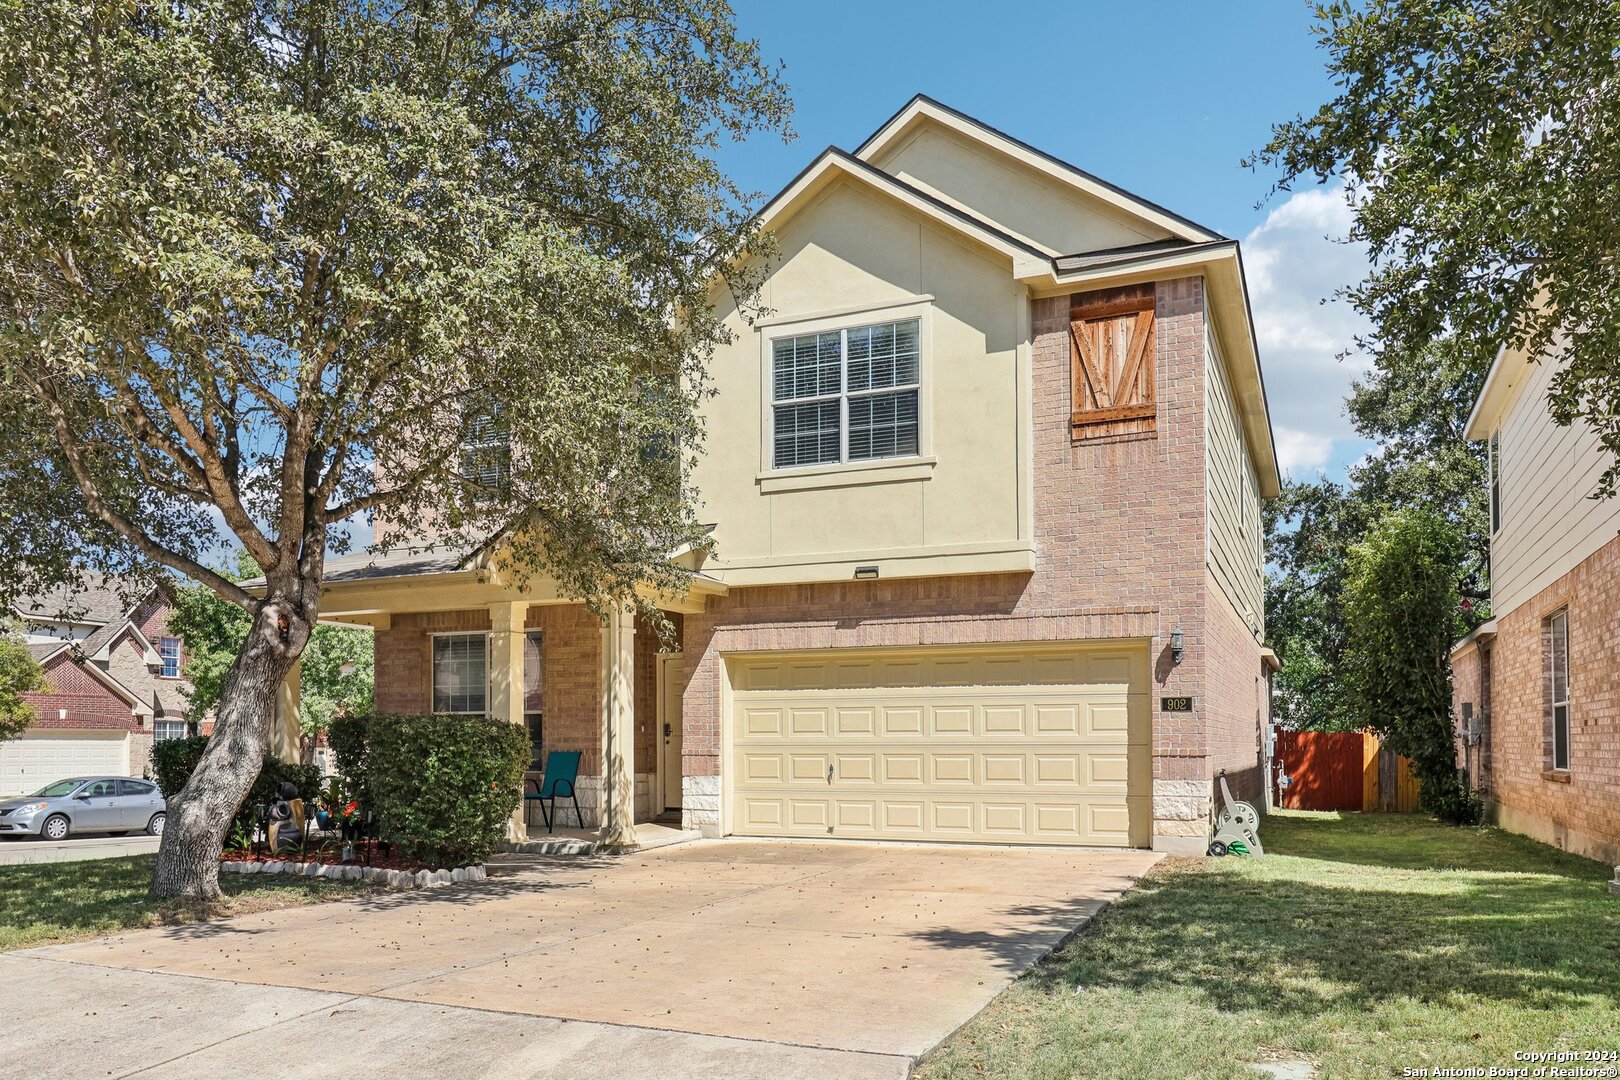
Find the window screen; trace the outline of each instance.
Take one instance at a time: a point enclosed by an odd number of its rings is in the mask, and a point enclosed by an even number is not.
[[[487,712],[487,642],[484,634],[439,635],[433,639],[432,687],[433,712],[482,714]]]
[[[917,455],[919,446],[920,323],[914,319],[780,339],[772,343],[773,467],[782,468]]]

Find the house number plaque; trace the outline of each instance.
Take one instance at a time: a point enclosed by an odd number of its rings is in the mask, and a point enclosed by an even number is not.
[[[1193,696],[1166,696],[1161,698],[1161,712],[1193,712]]]

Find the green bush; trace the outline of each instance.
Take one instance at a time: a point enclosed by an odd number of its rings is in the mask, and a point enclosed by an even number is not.
[[[327,732],[328,745],[335,759],[336,769],[346,780],[345,791],[348,797],[358,801],[363,807],[371,808],[372,796],[367,780],[367,767],[366,739],[370,717],[365,715],[346,715],[333,718]]]
[[[232,829],[251,835],[256,807],[276,800],[281,782],[293,783],[310,811],[320,790],[319,771],[315,766],[284,762],[267,753],[264,757],[260,772],[235,816]],[[187,738],[160,741],[153,745],[152,756],[157,784],[167,800],[181,790],[198,763],[208,743],[208,736],[194,736]]]
[[[507,821],[521,799],[521,784],[532,753],[525,729],[487,717],[441,715],[377,715],[366,726],[365,771],[380,819],[382,838],[398,845],[406,854],[440,869],[482,862],[501,840]]]

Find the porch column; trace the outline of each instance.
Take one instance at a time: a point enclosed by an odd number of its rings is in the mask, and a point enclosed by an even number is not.
[[[497,602],[489,605],[491,625],[490,642],[490,716],[524,726],[524,651],[527,602]],[[507,823],[507,838],[509,842],[521,843],[528,839],[524,813],[525,805],[520,801]]]
[[[634,847],[637,843],[633,820],[634,814],[634,605],[615,601],[603,621],[602,670],[600,684],[602,732],[602,769],[600,802],[601,842],[608,847]]]
[[[270,726],[268,745],[269,752],[283,762],[296,763],[300,760],[301,750],[301,659],[295,661],[277,693],[273,717]]]

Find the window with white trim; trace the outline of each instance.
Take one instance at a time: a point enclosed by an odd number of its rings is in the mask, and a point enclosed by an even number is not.
[[[1568,771],[1570,767],[1570,721],[1568,612],[1565,608],[1547,617],[1543,624],[1546,716],[1547,724],[1546,752],[1548,765],[1552,771]]]
[[[187,738],[190,733],[187,721],[171,719],[156,719],[153,723],[153,737],[155,742],[167,741],[177,739]]]
[[[488,682],[488,668],[487,635],[480,633],[436,635],[432,640],[432,710],[437,713],[487,714]]]
[[[777,339],[772,342],[772,468],[781,469],[912,456],[919,454],[920,319],[903,320]]]
[[[181,642],[179,638],[171,637],[160,638],[158,651],[161,659],[161,678],[178,679],[181,674]]]

